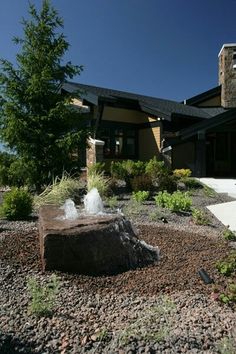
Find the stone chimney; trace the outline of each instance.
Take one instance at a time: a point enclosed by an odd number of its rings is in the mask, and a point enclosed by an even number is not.
[[[229,44],[224,44],[221,49],[219,55],[219,85],[221,85],[221,105],[226,108],[236,107],[236,43]]]

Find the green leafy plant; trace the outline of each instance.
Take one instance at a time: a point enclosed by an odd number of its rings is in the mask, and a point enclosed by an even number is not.
[[[184,211],[186,212],[191,210],[192,201],[188,193],[187,192],[183,193],[184,192],[177,191],[172,194],[169,193],[165,191],[163,192],[159,192],[155,198],[154,198],[157,205],[161,206],[162,208],[166,208],[174,212]]]
[[[44,285],[40,285],[36,278],[32,277],[28,279],[27,284],[28,289],[31,299],[29,306],[29,310],[31,314],[38,316],[36,317],[46,316],[50,315],[55,305],[56,296],[58,292],[60,284],[58,277],[56,275],[52,275],[51,279],[49,280],[48,284]]]
[[[140,191],[136,192],[133,192],[132,194],[132,198],[136,201],[140,203],[142,203],[148,199],[150,194],[149,191]]]
[[[162,161],[157,160],[156,156],[154,156],[153,159],[151,159],[147,162],[145,170],[146,174],[148,175],[154,180],[158,179],[163,173],[166,174],[166,170],[167,171],[164,165],[164,162]]]
[[[223,236],[225,240],[232,241],[236,241],[236,236],[235,232],[232,231],[228,228],[226,228],[223,232]]]
[[[221,274],[226,276],[230,276],[236,269],[236,252],[231,252],[231,254],[222,261],[220,261],[216,263],[216,267]]]
[[[229,282],[224,292],[220,294],[219,299],[222,302],[226,304],[233,303],[235,303],[236,301],[236,283],[232,282]]]
[[[69,175],[65,173],[64,173],[62,177],[63,178],[56,178],[51,185],[47,186],[44,191],[40,194],[34,197],[34,207],[37,209],[41,206],[45,204],[51,204],[62,205],[65,201],[66,199],[70,198],[75,199],[79,194],[82,185],[80,180],[76,178],[74,178]]]
[[[6,192],[3,196],[3,202],[1,208],[1,214],[10,220],[23,220],[28,218],[32,212],[33,206],[33,199],[31,195],[28,191],[28,190],[22,187],[18,188],[14,187],[10,190],[12,191]]]
[[[178,178],[180,179],[190,177],[192,173],[193,172],[189,169],[176,169],[173,171],[173,175]]]
[[[210,221],[208,216],[207,215],[203,210],[195,208],[193,208],[192,211],[192,218],[194,223],[198,225],[205,225],[209,224]]]

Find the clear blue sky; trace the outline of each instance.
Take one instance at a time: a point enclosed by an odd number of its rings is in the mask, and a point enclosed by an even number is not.
[[[64,20],[64,32],[70,44],[70,48],[66,56],[66,60],[71,60],[73,64],[84,65],[84,72],[73,80],[82,83],[105,87],[176,100],[183,100],[218,85],[218,54],[223,43],[229,43],[236,42],[236,0],[52,0],[52,3]],[[20,49],[11,42],[13,36],[22,34],[21,17],[27,17],[28,0],[0,0],[0,56],[14,62],[16,54]],[[41,0],[33,0],[37,7],[41,7]]]

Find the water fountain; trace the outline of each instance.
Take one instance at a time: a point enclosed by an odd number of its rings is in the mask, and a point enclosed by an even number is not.
[[[66,200],[65,204],[60,208],[56,206],[46,205],[41,208],[39,214],[39,222],[40,250],[43,270],[57,270],[82,274],[94,275],[105,274],[116,274],[127,270],[145,266],[158,260],[159,258],[159,249],[146,244],[144,241],[140,241],[131,223],[121,214],[108,214],[104,212],[103,204],[100,196],[97,190],[93,189],[84,197],[84,210],[78,212],[72,200]]]

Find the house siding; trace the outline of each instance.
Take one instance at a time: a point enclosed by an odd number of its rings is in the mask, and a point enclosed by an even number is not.
[[[148,128],[139,130],[139,158],[144,161],[148,160],[154,157],[155,156],[159,157],[160,155],[161,141],[161,128],[160,126],[158,127]]]
[[[200,103],[200,104],[196,105],[199,107],[220,107],[221,105],[221,96],[219,95],[210,99],[205,100],[205,101]]]
[[[130,123],[135,124],[139,124],[148,122],[148,115],[142,112],[139,112],[135,110],[123,109],[125,108],[104,107],[104,109],[102,119],[105,120],[110,121]]]

